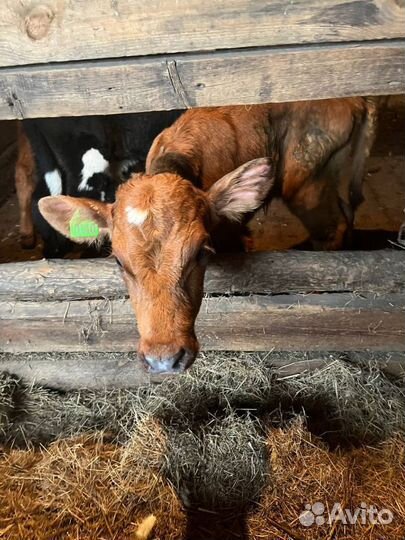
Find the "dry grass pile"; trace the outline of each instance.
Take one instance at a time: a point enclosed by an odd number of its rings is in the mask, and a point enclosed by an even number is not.
[[[322,436],[333,446],[345,444],[375,444],[399,433],[405,434],[405,386],[403,381],[390,378],[375,365],[362,366],[337,360],[311,373],[294,376],[280,382],[279,393],[280,402],[287,406],[290,402],[295,412],[304,412],[311,431]]]
[[[52,540],[61,539],[99,540],[105,538],[111,540],[135,540],[144,536],[136,535],[140,524],[153,513],[157,521],[152,531],[155,538],[171,540],[182,538],[185,526],[185,517],[179,500],[174,491],[161,474],[165,448],[165,437],[159,425],[153,420],[146,418],[139,423],[131,441],[126,448],[110,443],[100,434],[73,439],[64,439],[51,444],[47,449],[15,450],[5,453],[0,461],[0,536],[11,540],[24,539]],[[142,460],[147,454],[148,460]]]
[[[274,429],[269,432],[268,440],[269,462],[272,483],[263,490],[258,508],[248,518],[249,540],[275,539],[284,540],[330,540],[334,539],[355,540],[404,540],[405,533],[405,440],[398,438],[393,438],[373,448],[369,447],[333,452],[318,438],[309,433],[303,421],[298,419],[287,429]],[[333,515],[333,507],[337,502],[345,512],[348,508],[353,514],[358,509],[374,507],[378,510],[389,509],[394,516],[391,524],[372,523],[368,516],[363,520],[360,514],[355,524],[345,523],[343,519],[329,521],[328,516]],[[319,513],[324,505],[324,512],[316,516],[312,511],[313,504]],[[317,517],[321,519],[321,524],[312,522]],[[335,513],[340,510],[335,506]]]
[[[145,406],[151,413],[167,422],[174,423],[189,424],[209,417],[214,413],[228,408],[237,409],[259,409],[277,406],[277,394],[274,390],[276,375],[270,363],[262,362],[254,354],[246,353],[224,353],[220,355],[212,353],[205,353],[180,379],[176,378],[168,379],[158,386],[154,388],[148,396]]]
[[[27,385],[20,379],[7,373],[1,373],[0,378],[0,442],[7,445],[24,446],[43,444],[62,438],[74,437],[80,434],[91,433],[97,430],[105,430],[119,438],[126,438],[132,430],[137,413],[137,404],[140,399],[139,393],[129,390],[114,390],[98,392],[90,391],[82,391],[60,392],[35,385]]]
[[[58,392],[36,386],[30,386],[8,374],[0,374],[0,442],[17,445],[46,443],[62,437],[70,437],[99,430],[106,430],[123,443],[130,436],[139,415],[150,414],[164,423],[185,428],[209,421],[212,415],[220,417],[229,410],[238,411],[250,410],[258,415],[271,412],[273,422],[281,424],[298,414],[306,415],[310,430],[326,438],[333,444],[372,444],[398,433],[405,433],[405,385],[403,380],[392,380],[376,366],[356,364],[337,358],[321,369],[284,378],[277,375],[272,364],[274,354],[267,354],[265,359],[254,353],[206,354],[184,375],[168,379],[160,385],[134,390],[79,391]],[[297,354],[291,354],[292,362],[297,360]]]
[[[289,539],[402,540],[405,533],[405,435],[405,394],[403,381],[391,379],[374,366],[361,366],[339,359],[314,372],[287,377],[276,376],[270,356],[257,362],[257,355],[212,355],[202,359],[184,376],[169,379],[160,385],[137,390],[91,391],[60,393],[25,384],[6,373],[0,377],[0,438],[5,445],[0,464],[0,537],[15,539],[136,539],[136,527],[152,513],[157,519],[150,538],[164,540],[190,538],[190,515],[197,507],[219,515],[231,511],[247,515],[251,540],[272,538]],[[305,505],[320,502],[330,510],[335,502],[353,510],[363,502],[392,510],[395,519],[391,525],[370,527],[369,523],[344,528],[341,523],[306,528],[298,521]],[[26,451],[7,449],[13,444],[29,447]]]
[[[136,532],[141,522],[152,513],[157,518],[150,539],[179,540],[186,538],[186,517],[178,497],[161,472],[173,456],[183,462],[174,468],[182,475],[179,479],[180,493],[186,504],[188,498],[208,497],[199,484],[211,483],[211,491],[222,490],[208,505],[228,500],[234,502],[233,510],[242,513],[249,512],[247,519],[248,539],[311,540],[339,539],[352,540],[403,540],[405,533],[405,442],[399,438],[391,439],[374,448],[366,447],[342,451],[330,451],[323,441],[309,433],[303,420],[295,420],[289,428],[269,428],[266,444],[269,460],[262,462],[263,454],[238,447],[240,469],[251,470],[250,500],[247,490],[237,483],[246,473],[238,472],[236,462],[227,469],[221,461],[216,472],[207,465],[211,458],[227,458],[232,454],[231,445],[224,441],[226,455],[217,454],[217,442],[209,441],[210,437],[230,435],[216,426],[206,435],[204,448],[189,440],[182,451],[190,448],[195,455],[170,454],[167,435],[153,419],[145,417],[126,446],[115,445],[99,435],[59,441],[42,450],[12,450],[0,459],[0,535],[11,540],[98,539],[137,539]],[[325,507],[324,518],[330,513],[335,503],[353,511],[362,504],[392,511],[394,518],[391,524],[373,526],[369,521],[346,526],[340,521],[305,527],[299,522],[306,504],[322,503]],[[224,423],[235,423],[231,429],[237,429],[238,420],[229,416]],[[236,496],[241,491],[245,494],[244,505],[240,504]],[[182,437],[173,439],[171,443],[180,442]],[[260,501],[252,509],[253,500]],[[210,451],[210,442],[215,448]]]
[[[257,498],[267,481],[267,454],[265,440],[257,420],[250,417],[239,417],[232,413],[219,420],[212,417],[211,421],[193,430],[189,429],[181,430],[172,428],[168,430],[167,447],[166,475],[187,507],[208,509],[220,512],[232,509],[244,508]]]

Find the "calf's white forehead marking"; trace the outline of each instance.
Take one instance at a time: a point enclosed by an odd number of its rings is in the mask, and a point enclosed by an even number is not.
[[[125,210],[126,212],[128,223],[135,226],[139,226],[143,224],[148,214],[148,210],[142,210],[134,207],[128,206]]]
[[[86,183],[94,174],[101,173],[105,172],[109,165],[108,161],[104,159],[104,158],[100,151],[94,148],[91,148],[85,152],[82,157],[83,167],[81,173],[81,181],[78,187],[79,191],[91,191],[93,188]]]
[[[60,172],[57,168],[55,170],[45,173],[44,178],[50,193],[53,196],[62,194],[62,180]]]

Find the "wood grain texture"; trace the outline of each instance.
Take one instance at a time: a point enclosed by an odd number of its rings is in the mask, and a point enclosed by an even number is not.
[[[247,254],[240,254],[215,258],[207,269],[205,281],[205,290],[207,294],[272,294],[325,292],[388,293],[405,292],[405,252],[389,250],[359,252],[306,252],[302,251],[276,252],[262,252]],[[95,299],[100,298],[113,299],[127,296],[127,291],[118,267],[113,259],[95,259],[91,260],[44,260],[31,262],[0,264],[0,301],[37,301]]]
[[[90,115],[176,109],[188,106],[194,107],[304,100],[359,95],[371,95],[405,93],[405,39],[385,42],[266,48],[221,52],[180,54],[174,57],[163,56],[44,65],[0,69],[0,118],[7,119],[18,118]],[[180,84],[174,85],[167,66],[174,60]]]
[[[405,293],[376,298],[372,295],[361,297],[351,294],[335,294],[294,296],[289,294],[284,297],[256,295],[237,297],[209,297],[204,299],[197,321],[196,330],[203,350],[230,350],[263,351],[274,349],[311,351],[316,350],[346,351],[351,350],[405,351]],[[0,302],[0,352],[83,351],[135,351],[138,337],[132,309],[128,300],[83,300],[67,302]]]
[[[34,361],[31,354],[29,359],[23,355],[0,355],[0,371],[6,371],[23,378],[26,382],[66,391],[75,389],[88,388],[95,389],[137,387],[162,380],[162,376],[156,375],[150,376],[135,359],[123,354],[118,357],[109,353],[102,355],[89,354],[76,355],[69,353],[56,361],[52,355],[40,354]]]
[[[28,383],[37,384],[64,391],[76,390],[86,388],[102,390],[106,388],[134,388],[151,383],[156,383],[173,376],[167,375],[149,375],[142,368],[133,353],[92,353],[70,353],[66,354],[56,353],[34,353],[14,355],[6,353],[0,354],[0,371],[6,371],[22,378]],[[340,356],[329,351],[316,353],[295,353],[274,351],[266,354],[266,362],[271,364],[273,373],[281,378],[312,371],[323,368]],[[372,363],[377,365],[385,372],[396,377],[403,377],[405,370],[405,353],[382,353],[372,352]],[[370,363],[371,354],[364,353],[345,353],[345,358],[354,364]],[[224,358],[224,370],[230,366]],[[251,362],[258,361],[256,355]]]
[[[316,350],[346,351],[350,350],[405,351],[405,252],[385,250],[378,252],[347,252],[325,253],[303,252],[241,254],[220,258],[208,268],[205,283],[206,293],[197,322],[197,333],[203,350],[240,350],[263,351],[274,349],[311,351]],[[138,337],[135,320],[118,267],[113,260],[100,259],[83,261],[64,260],[0,265],[0,352],[55,351],[77,352],[84,351],[136,351]]]
[[[61,0],[19,0],[18,2],[8,1],[3,5],[0,26],[0,66],[9,66],[49,62],[122,57],[260,46],[387,39],[404,37],[405,19],[405,6],[400,0],[297,0],[290,2],[279,0],[208,0],[204,2],[197,0],[152,0],[147,2],[141,0]]]

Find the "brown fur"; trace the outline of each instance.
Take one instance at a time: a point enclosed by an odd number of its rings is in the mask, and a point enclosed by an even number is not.
[[[186,156],[192,165],[194,175],[200,179],[205,190],[217,180],[244,162],[260,157],[269,156],[277,163],[276,181],[278,191],[292,212],[296,214],[307,228],[315,247],[325,249],[336,249],[341,247],[345,231],[351,224],[342,210],[341,200],[354,207],[360,202],[359,189],[364,172],[364,164],[374,139],[376,118],[374,102],[361,97],[303,102],[199,109],[188,111],[156,138],[147,157],[146,170],[153,174],[157,162],[162,170],[162,162],[166,154]],[[351,197],[354,188],[358,197]],[[355,208],[351,208],[352,222]]]
[[[30,144],[20,125],[18,125],[17,139],[18,153],[15,169],[15,183],[20,213],[20,243],[23,248],[33,248],[35,245],[35,234],[32,213],[32,198],[35,187],[35,181],[34,177],[35,165],[34,158]]]
[[[247,107],[225,107],[188,110],[169,128],[165,129],[154,141],[147,157],[146,166],[146,171],[153,174],[157,157],[172,153],[176,153],[186,157],[193,168],[194,177],[201,179],[204,191],[212,186],[219,178],[252,159],[269,155],[267,151],[266,125],[262,119],[267,116],[268,105],[256,105]]]
[[[153,350],[154,354],[164,357],[174,355],[181,348],[191,351],[196,351],[198,347],[193,328],[201,300],[200,296],[203,274],[195,259],[195,255],[208,244],[209,238],[203,222],[210,221],[210,208],[202,193],[190,183],[170,174],[162,174],[152,177],[134,178],[119,189],[113,215],[122,218],[114,220],[112,239],[114,252],[122,264],[134,309],[137,314],[137,323],[141,337],[140,348],[146,357]],[[141,209],[148,209],[149,214],[142,226],[138,227],[129,224],[125,216],[125,209],[129,206]],[[187,273],[187,295],[183,292],[184,277]],[[156,195],[156,190],[166,193],[164,199]]]
[[[341,244],[348,225],[347,216],[342,212],[341,197],[350,205],[352,178],[358,179],[372,139],[366,120],[370,118],[367,101],[360,98],[325,101],[194,110],[188,111],[174,124],[155,139],[147,159],[147,174],[134,175],[131,180],[119,188],[114,205],[67,197],[46,197],[39,202],[40,211],[59,232],[69,236],[69,218],[79,210],[86,219],[93,218],[104,231],[109,230],[114,254],[121,264],[137,319],[140,336],[138,355],[151,366],[159,365],[170,371],[179,371],[188,367],[197,355],[198,343],[193,329],[202,298],[206,256],[210,249],[210,243],[222,223],[237,222],[250,215],[274,194],[280,195],[308,228],[315,246],[336,248]],[[128,208],[135,218],[128,219]],[[196,187],[199,180],[203,189]]]
[[[198,344],[194,330],[194,323],[200,307],[203,293],[203,282],[207,258],[211,250],[210,236],[214,226],[224,215],[229,219],[239,219],[243,212],[253,210],[261,205],[272,185],[273,169],[268,159],[258,159],[243,165],[217,182],[211,190],[205,192],[180,176],[169,172],[152,175],[140,174],[135,175],[118,189],[114,206],[89,199],[62,196],[42,198],[39,203],[40,212],[56,230],[69,237],[69,223],[73,216],[86,220],[91,219],[99,225],[102,236],[109,230],[114,255],[120,263],[136,315],[140,339],[138,349],[141,360],[156,359],[169,371],[181,371],[192,363],[198,351]],[[140,224],[133,223],[128,217],[128,209],[145,217]],[[172,366],[167,363],[174,358],[180,358]],[[92,239],[81,239],[86,243]]]

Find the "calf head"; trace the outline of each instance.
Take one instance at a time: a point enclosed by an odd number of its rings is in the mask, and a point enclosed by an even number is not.
[[[53,227],[66,236],[71,237],[71,219],[97,224],[99,238],[107,236],[111,237],[113,253],[122,269],[136,317],[140,336],[138,351],[139,358],[154,372],[173,372],[185,370],[194,360],[198,351],[198,343],[193,327],[202,301],[204,273],[211,249],[210,234],[221,219],[240,220],[245,213],[253,211],[263,203],[273,183],[273,172],[268,158],[262,158],[247,163],[220,179],[205,193],[177,174],[163,173],[153,175],[139,174],[135,175],[118,189],[115,204],[109,204],[87,199],[62,196],[42,198],[39,203],[40,211]],[[93,242],[94,238],[79,238],[83,242]]]

